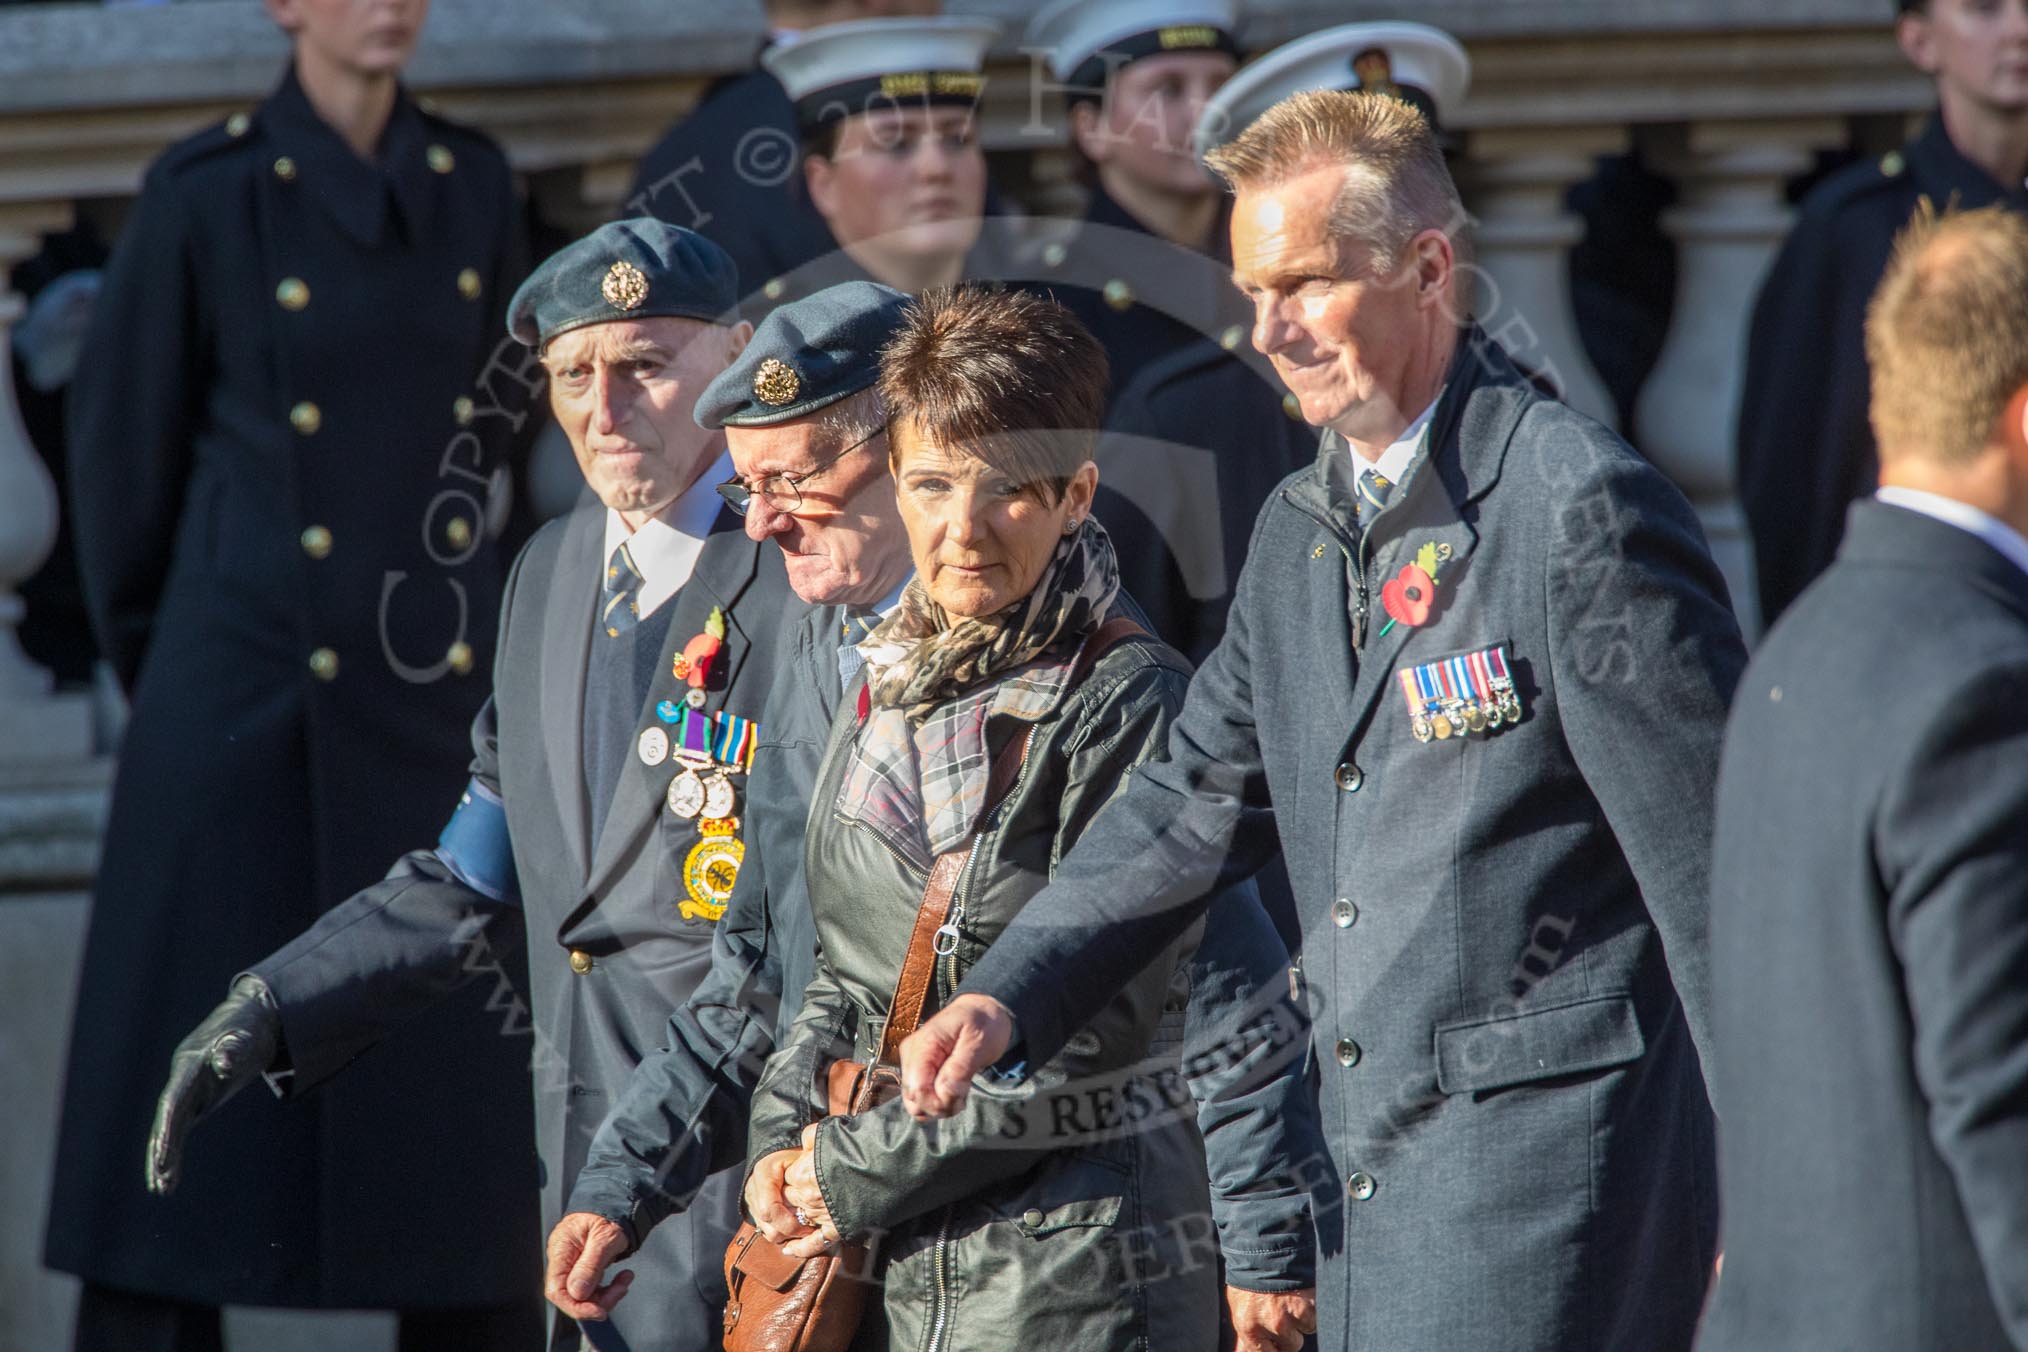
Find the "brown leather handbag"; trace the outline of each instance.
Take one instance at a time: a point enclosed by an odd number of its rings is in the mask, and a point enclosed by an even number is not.
[[[830,1253],[809,1259],[793,1258],[746,1220],[726,1251],[725,1270],[730,1296],[723,1315],[725,1352],[846,1352],[855,1337],[872,1286],[869,1249],[861,1243],[841,1243]],[[876,1062],[839,1060],[827,1068],[827,1114],[837,1116],[867,1111],[900,1096],[899,1048],[920,1022],[933,982],[936,934],[948,918],[956,885],[983,829],[1018,777],[1033,731],[1031,723],[996,756],[990,769],[985,803],[975,827],[961,847],[936,858],[917,913]],[[1144,630],[1130,619],[1113,618],[1094,631],[1081,650],[1067,689],[1077,687],[1106,650]]]

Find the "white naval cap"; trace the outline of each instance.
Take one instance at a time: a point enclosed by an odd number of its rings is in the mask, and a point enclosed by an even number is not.
[[[820,26],[804,31],[795,43],[772,46],[762,54],[762,63],[783,85],[795,105],[799,123],[806,132],[878,107],[975,103],[983,86],[982,70],[988,48],[1001,31],[997,23],[977,18],[940,17],[932,18],[876,18]]]
[[[1236,137],[1271,106],[1295,94],[1314,91],[1366,89],[1392,93],[1418,107],[1436,128],[1461,104],[1470,84],[1470,60],[1463,46],[1449,34],[1431,26],[1409,22],[1353,23],[1326,29],[1282,45],[1244,67],[1209,99],[1192,138],[1199,158]]]
[[[1032,18],[1024,36],[1023,50],[1043,52],[1055,77],[1069,84],[1100,89],[1112,67],[1147,56],[1180,51],[1213,50],[1239,55],[1235,37],[1239,13],[1237,0],[1051,0]]]

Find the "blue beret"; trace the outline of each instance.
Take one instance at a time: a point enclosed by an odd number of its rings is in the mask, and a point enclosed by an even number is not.
[[[548,257],[517,289],[507,311],[508,333],[525,345],[539,349],[561,334],[590,324],[655,317],[680,317],[727,324],[738,318],[739,291],[735,263],[718,245],[690,230],[645,217],[610,222]]]
[[[878,378],[880,352],[898,329],[910,298],[904,292],[870,281],[852,281],[833,286],[775,309],[760,325],[739,358],[708,385],[697,401],[694,418],[702,428],[768,426],[807,416],[873,385]]]

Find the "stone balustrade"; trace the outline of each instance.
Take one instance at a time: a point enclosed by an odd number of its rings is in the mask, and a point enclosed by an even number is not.
[[[1487,323],[1536,368],[1555,375],[1575,405],[1610,420],[1615,412],[1576,335],[1566,267],[1583,227],[1563,201],[1601,155],[1638,147],[1647,166],[1673,180],[1677,202],[1661,223],[1677,249],[1677,296],[1666,341],[1626,432],[1694,501],[1751,632],[1751,561],[1733,488],[1732,436],[1748,307],[1790,217],[1784,188],[1826,149],[1885,149],[1931,93],[1894,46],[1884,0],[1283,0],[1251,0],[1245,41],[1255,50],[1351,18],[1410,18],[1447,27],[1465,42],[1475,63],[1472,94],[1452,120],[1460,181],[1476,221]],[[411,80],[452,114],[499,138],[548,222],[577,231],[609,215],[626,189],[634,161],[718,74],[744,66],[763,34],[752,0],[436,0]],[[99,212],[134,193],[147,163],[169,142],[256,100],[274,84],[286,47],[257,0],[183,0],[140,10],[56,3],[0,8],[0,343],[21,312],[20,298],[5,293],[5,273],[82,209]],[[74,956],[107,772],[82,696],[56,693],[15,644],[19,586],[51,548],[57,499],[20,426],[5,365],[0,365],[0,950]],[[1034,97],[1018,37],[1030,0],[946,0],[950,11],[988,14],[1005,22],[981,132],[1006,189],[1036,213],[1075,211],[1077,194],[1054,101]],[[61,1345],[45,1317],[62,1302],[45,1288],[0,1290],[1,1348]],[[0,1003],[0,1038],[62,1040],[68,981],[52,978],[33,1012]],[[0,1056],[2,1094],[53,1124],[52,1059]],[[0,1226],[0,1269],[33,1268],[39,1204]],[[0,1140],[0,1167],[30,1182],[47,1140]]]

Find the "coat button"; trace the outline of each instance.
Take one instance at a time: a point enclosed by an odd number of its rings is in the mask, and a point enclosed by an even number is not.
[[[1335,782],[1340,789],[1349,793],[1357,792],[1363,785],[1363,771],[1354,763],[1348,761],[1340,764],[1336,769],[1334,776]]]
[[[458,425],[463,426],[469,424],[474,415],[475,407],[473,400],[468,396],[459,396],[453,403],[453,416]]]
[[[1111,279],[1105,283],[1102,292],[1106,304],[1115,310],[1123,312],[1132,308],[1135,299],[1132,289],[1123,279]]]
[[[594,968],[594,959],[589,953],[582,950],[572,949],[569,954],[569,964],[572,971],[580,976],[588,973]]]
[[[762,288],[765,298],[771,301],[780,299],[787,287],[784,279],[778,277],[769,280]]]
[[[290,423],[298,433],[307,436],[315,434],[321,426],[321,411],[315,403],[308,401],[302,401],[293,406],[289,415]]]
[[[457,287],[461,296],[468,300],[477,300],[482,292],[482,282],[479,274],[475,269],[467,267],[459,272],[457,279]]]
[[[302,279],[294,277],[286,277],[278,285],[275,293],[277,302],[285,309],[294,312],[298,312],[306,308],[310,300],[310,288]]]
[[[312,525],[304,530],[300,537],[301,546],[306,555],[315,560],[325,559],[331,552],[333,541],[332,532],[320,525]]]
[[[429,167],[438,174],[450,174],[455,166],[455,157],[449,149],[439,144],[433,144],[426,150],[426,157]]]
[[[1293,421],[1302,421],[1303,417],[1300,399],[1295,394],[1291,393],[1284,396],[1282,405],[1285,415]]]
[[[338,672],[338,657],[334,650],[327,647],[322,647],[314,650],[307,661],[312,674],[320,680],[328,682],[334,680]]]
[[[224,129],[229,136],[236,138],[243,136],[249,130],[251,123],[250,116],[244,112],[237,112],[229,117],[224,124]]]
[[[1370,1200],[1376,1190],[1376,1182],[1370,1175],[1362,1171],[1353,1173],[1348,1177],[1347,1190],[1350,1197],[1356,1201]]]
[[[1227,351],[1232,351],[1237,349],[1246,336],[1246,331],[1243,325],[1234,324],[1223,330],[1220,336],[1219,341],[1221,348]]]
[[[474,664],[474,653],[472,648],[467,642],[459,641],[452,644],[447,653],[447,661],[452,671],[459,675],[469,674]]]
[[[1068,248],[1062,242],[1052,242],[1044,247],[1041,254],[1042,261],[1045,266],[1051,268],[1060,267],[1068,257]]]
[[[280,156],[274,162],[272,168],[276,177],[283,182],[293,182],[297,175],[297,169],[294,160],[287,156]]]
[[[473,529],[471,523],[463,517],[454,517],[446,524],[445,533],[446,539],[452,548],[461,551],[469,547],[473,538]]]
[[[1342,1038],[1337,1041],[1335,1049],[1337,1059],[1342,1066],[1349,1068],[1357,1065],[1362,1055],[1361,1047],[1351,1038]]]
[[[1046,1217],[1042,1209],[1030,1208],[1023,1213],[1023,1222],[1030,1227],[1039,1227],[1045,1223]]]
[[[1333,904],[1332,917],[1335,925],[1340,928],[1349,928],[1355,923],[1358,916],[1358,907],[1347,898],[1340,898]]]

